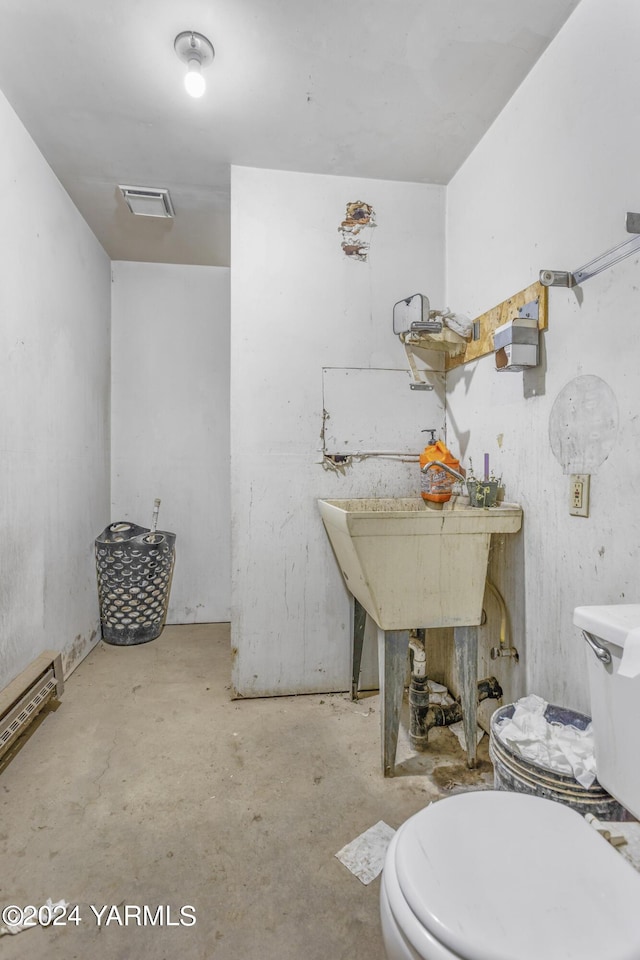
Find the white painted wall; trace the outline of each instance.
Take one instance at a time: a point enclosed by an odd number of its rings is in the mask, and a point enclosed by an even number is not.
[[[350,630],[349,599],[318,514],[316,498],[418,494],[418,465],[390,460],[366,459],[339,473],[326,471],[322,464],[322,367],[407,368],[403,347],[391,331],[393,303],[417,291],[430,295],[433,306],[443,306],[444,248],[444,188],[435,186],[322,176],[234,167],[232,171],[232,279],[231,390],[232,484],[232,640],[235,656],[233,683],[236,695],[248,696],[341,690],[349,686]],[[377,217],[367,263],[350,260],[342,251],[339,229],[348,201],[372,203]],[[415,393],[415,453],[424,446],[423,427],[443,426],[443,397],[441,393]],[[388,397],[388,416],[391,421],[404,406],[391,391]],[[351,399],[355,410],[363,398],[356,392]],[[397,391],[409,390],[408,379]]]
[[[0,283],[0,577],[0,689],[45,649],[62,650],[66,674],[88,651],[100,634],[93,542],[101,527],[109,506],[109,260],[4,97],[0,94],[0,191],[2,214],[0,225],[1,278]]]
[[[168,613],[169,623],[217,622],[229,620],[230,584],[229,424],[229,268],[122,262],[113,262],[112,307],[112,499],[110,520],[128,519],[146,526],[151,523],[154,498],[161,498],[159,528],[176,532],[176,561]]]
[[[524,533],[502,545],[492,573],[509,601],[515,643],[523,655],[520,665],[488,663],[485,652],[497,633],[484,630],[484,672],[499,672],[508,700],[527,690],[559,704],[588,711],[584,644],[571,622],[574,605],[638,601],[640,571],[640,381],[638,377],[639,259],[636,255],[572,292],[552,288],[542,369],[532,374],[496,374],[492,357],[467,366],[447,377],[449,440],[457,430],[459,452],[479,462],[487,450],[505,479],[507,498],[521,501],[524,508]],[[537,279],[540,268],[574,269],[625,239],[624,214],[640,204],[640,134],[637,122],[637,40],[640,33],[640,8],[634,0],[583,0],[447,190],[447,297],[453,307],[476,316]],[[608,383],[617,398],[619,425],[612,452],[591,479],[591,515],[587,520],[568,516],[569,479],[549,449],[549,416],[557,395],[568,382],[581,375],[595,375]],[[585,415],[596,421],[597,409]]]

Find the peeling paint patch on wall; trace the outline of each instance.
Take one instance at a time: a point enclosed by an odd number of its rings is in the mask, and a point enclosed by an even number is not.
[[[594,474],[609,455],[616,441],[618,426],[618,407],[615,395],[607,383],[597,376],[588,375],[578,377],[568,383],[557,396],[551,411],[549,421],[549,437],[552,451],[562,467],[565,475],[576,473]]]
[[[342,237],[342,248],[346,256],[366,263],[370,244],[370,240],[360,236],[364,229],[368,231],[375,227],[375,212],[372,206],[361,201],[347,203],[345,217],[338,230]]]

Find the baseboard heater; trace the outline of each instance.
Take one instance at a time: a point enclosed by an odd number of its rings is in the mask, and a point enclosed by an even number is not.
[[[36,658],[25,670],[0,692],[0,759],[27,729],[41,710],[53,697],[61,697],[64,687],[61,655],[47,650]]]

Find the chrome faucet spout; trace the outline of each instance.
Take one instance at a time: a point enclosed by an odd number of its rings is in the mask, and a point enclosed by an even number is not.
[[[439,467],[459,481],[464,483],[466,479],[465,476],[440,461],[434,460],[430,461],[421,468],[422,473],[426,473],[431,468],[436,466]]]

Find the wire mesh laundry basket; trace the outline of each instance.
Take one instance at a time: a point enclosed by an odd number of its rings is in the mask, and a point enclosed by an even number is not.
[[[165,622],[175,558],[175,534],[165,531],[156,531],[125,521],[119,521],[108,526],[95,540],[96,562],[101,625],[103,639],[111,644],[130,645],[148,642],[160,635]]]

